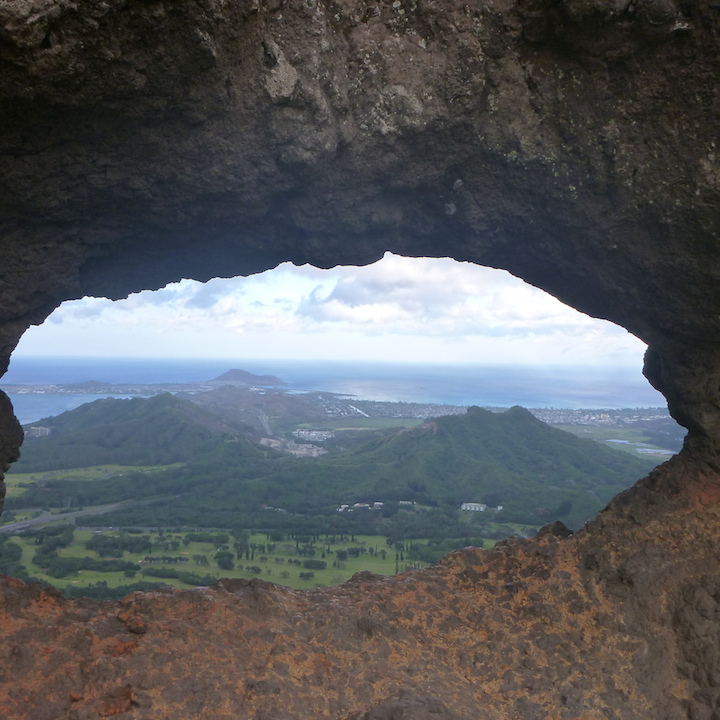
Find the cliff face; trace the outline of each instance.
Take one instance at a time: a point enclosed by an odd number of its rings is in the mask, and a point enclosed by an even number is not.
[[[324,266],[375,261],[387,250],[406,255],[447,256],[507,269],[583,311],[619,323],[649,343],[645,374],[667,396],[672,414],[690,431],[682,456],[622,497],[590,527],[562,543],[551,536],[481,554],[468,550],[423,573],[394,580],[362,578],[343,588],[302,594],[259,586],[134,597],[117,606],[73,603],[11,581],[4,582],[3,702],[9,717],[191,717],[197,712],[219,717],[473,717],[714,717],[718,695],[716,523],[720,432],[720,265],[717,261],[720,202],[718,9],[711,0],[493,0],[458,3],[447,0],[198,0],[182,3],[159,0],[9,0],[0,6],[0,360],[3,369],[22,332],[66,299],[92,294],[114,298],[179,279],[253,273],[287,260]],[[22,436],[6,401],[0,408],[2,468],[16,457]],[[47,670],[51,695],[38,691]]]

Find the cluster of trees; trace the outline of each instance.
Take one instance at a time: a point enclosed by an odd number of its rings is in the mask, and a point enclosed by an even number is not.
[[[351,534],[325,535],[300,533],[291,538],[295,546],[285,544],[283,551],[297,553],[296,557],[286,558],[280,555],[274,557],[275,563],[299,566],[299,579],[308,580],[314,578],[315,571],[327,570],[328,561],[317,556],[334,557],[333,567],[343,568],[348,558],[357,558],[366,553],[381,556],[385,559],[388,552],[395,552],[395,572],[415,566],[419,562],[428,563],[436,561],[452,551],[469,545],[482,546],[483,537],[465,535],[454,539],[432,539],[427,543],[401,537],[396,534],[386,536],[386,547],[380,548],[360,543],[341,549],[332,550],[333,543],[355,541],[355,536]],[[167,565],[182,565],[191,561],[186,555],[145,555],[142,566],[118,559],[106,560],[87,557],[79,558],[61,556],[58,551],[70,544],[74,539],[73,526],[66,525],[43,528],[25,533],[33,539],[36,546],[34,562],[44,569],[50,577],[63,578],[83,569],[105,572],[122,572],[130,578],[141,572],[144,578],[176,579],[188,585],[209,585],[215,581],[217,574],[202,574]],[[187,545],[198,540],[217,547],[212,557],[220,571],[243,570],[243,566],[235,562],[249,546],[275,554],[277,548],[275,543],[249,542],[249,532],[238,528],[230,532],[220,531],[186,532],[183,537],[176,528],[174,536]],[[94,535],[85,545],[97,552],[106,552],[111,548],[131,547],[134,541],[138,546],[157,545],[150,535],[125,531],[117,535]],[[16,563],[22,557],[22,548],[6,540],[0,540],[0,562]],[[248,564],[244,571],[255,575],[272,574],[270,568],[263,569],[260,565]],[[207,567],[211,564],[207,556],[197,552],[191,560]],[[99,585],[97,590],[88,591],[90,595],[100,597],[111,596],[108,589]],[[278,567],[277,573],[282,580],[290,576],[289,571]],[[270,558],[262,554],[259,561],[267,563]],[[237,555],[230,550],[230,542],[238,550]],[[280,541],[285,537],[274,532],[274,536]],[[162,533],[161,537],[173,538],[172,534]],[[504,535],[510,534],[511,528],[507,527]],[[76,597],[79,591],[75,590],[71,593]],[[464,524],[466,534],[469,527]]]
[[[214,533],[205,531],[201,531],[197,532],[187,532],[184,537],[184,542],[186,545],[192,542],[201,543],[207,543],[217,547],[228,543],[230,538],[229,534],[225,532],[218,532]]]
[[[34,531],[26,531],[23,535],[33,537],[35,545],[39,546],[38,553],[43,554],[48,554],[60,548],[64,548],[68,546],[73,542],[74,536],[74,526],[70,525],[57,525],[40,528]]]
[[[89,570],[97,572],[136,572],[141,568],[135,563],[116,559],[110,560],[99,560],[88,556],[82,557],[73,557],[61,556],[55,551],[48,554],[37,553],[33,558],[32,562],[43,569],[46,574],[54,578],[63,578],[75,574],[81,570]]]
[[[220,550],[214,555],[214,559],[215,559],[219,568],[228,571],[232,571],[235,565],[234,560],[234,554],[228,550]]]
[[[55,578],[63,578],[84,569],[101,572],[128,571],[137,571],[140,567],[135,563],[118,560],[99,560],[90,556],[80,557],[73,557],[61,556],[57,551],[69,546],[74,541],[74,529],[72,525],[57,525],[44,527],[36,530],[26,531],[23,535],[34,539],[36,551],[32,559],[33,564],[43,569],[46,574]],[[24,577],[27,568],[22,568],[23,572],[19,575],[15,571],[14,576]],[[17,551],[10,548],[11,554],[19,559]],[[9,544],[5,541],[0,548]]]
[[[324,570],[327,566],[327,562],[322,560],[307,559],[302,562],[304,568],[315,570]]]
[[[189,558],[185,556],[167,556],[163,555],[159,556],[155,555],[147,555],[143,558],[143,562],[150,563],[159,563],[170,564],[187,563],[189,562]]]
[[[196,586],[208,586],[215,582],[216,577],[208,574],[204,576],[188,571],[178,570],[173,568],[143,567],[140,573],[144,576],[177,579],[186,584]]]
[[[97,534],[92,537],[85,543],[85,547],[89,550],[95,551],[101,557],[121,557],[126,552],[137,554],[145,552],[152,552],[152,543],[149,535],[137,536],[123,534],[116,536],[101,534]]]
[[[87,597],[102,600],[115,600],[120,599],[133,592],[147,592],[160,589],[168,585],[161,583],[144,581],[113,587],[108,587],[107,581],[99,581],[83,587],[76,587],[69,585],[63,589],[63,593],[66,597],[75,598],[82,598]]]
[[[9,540],[7,535],[0,533],[0,573],[17,577],[21,577],[27,574],[26,567],[20,562],[22,558],[22,548],[17,544]]]

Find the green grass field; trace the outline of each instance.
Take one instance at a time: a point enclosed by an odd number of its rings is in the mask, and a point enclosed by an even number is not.
[[[142,533],[150,536],[153,543],[153,556],[186,557],[189,561],[180,565],[158,563],[148,564],[142,561],[146,554],[124,552],[122,560],[139,563],[141,567],[173,568],[206,576],[250,579],[256,577],[294,588],[308,588],[338,584],[348,579],[356,572],[368,570],[378,574],[395,575],[396,567],[400,571],[421,567],[424,563],[396,560],[396,549],[387,547],[385,536],[356,536],[354,541],[333,542],[322,539],[315,544],[316,553],[313,558],[304,558],[299,554],[294,540],[275,543],[275,552],[262,554],[256,551],[249,558],[235,559],[235,570],[221,570],[213,558],[216,550],[212,544],[194,542],[183,544],[183,534],[165,533],[162,537],[155,533]],[[142,569],[132,578],[121,572],[101,572],[81,570],[71,577],[57,579],[46,575],[41,568],[31,563],[37,548],[34,537],[15,536],[11,539],[23,547],[22,561],[31,575],[49,582],[60,589],[68,585],[83,586],[105,580],[110,588],[143,580],[179,587],[191,587],[175,578],[143,577]],[[57,553],[62,557],[99,557],[95,552],[86,549],[85,544],[95,533],[90,530],[75,530],[73,543]],[[361,554],[356,558],[348,556],[344,561],[337,560],[336,553],[351,547],[361,547],[373,551]],[[302,563],[304,559],[324,560],[328,567],[322,570],[305,568]],[[249,544],[265,544],[269,542],[266,535],[255,534],[250,537]],[[179,541],[177,551],[160,549],[160,543]],[[193,558],[196,554],[208,558],[209,565],[197,564]],[[313,578],[302,579],[300,573],[313,572]],[[260,568],[260,572],[245,569],[249,566]],[[118,536],[119,532],[104,532],[105,535]],[[232,552],[232,537],[229,543]],[[242,571],[236,568],[242,564]]]
[[[16,473],[10,472],[5,475],[5,481],[8,489],[6,497],[15,497],[23,494],[28,484],[46,482],[52,480],[92,481],[100,479],[104,479],[127,472],[141,472],[180,467],[183,463],[176,463],[171,465],[145,466],[105,465],[90,467],[28,473]]]

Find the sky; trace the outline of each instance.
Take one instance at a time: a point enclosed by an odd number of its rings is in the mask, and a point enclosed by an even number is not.
[[[583,315],[506,272],[446,259],[408,258],[387,254],[381,261],[366,267],[342,267],[326,270],[286,263],[273,270],[246,278],[214,279],[204,284],[186,279],[155,292],[143,291],[118,302],[94,297],[64,303],[41,326],[28,329],[14,355],[19,356],[80,356],[89,357],[374,360],[409,362],[540,365],[605,365],[641,367],[645,345],[621,327]]]

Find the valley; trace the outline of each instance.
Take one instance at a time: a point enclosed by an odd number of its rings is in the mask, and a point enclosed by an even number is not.
[[[8,492],[0,533],[0,572],[61,587],[66,594],[114,597],[157,583],[183,587],[214,582],[219,577],[262,578],[297,588],[336,584],[361,570],[390,575],[434,562],[454,549],[470,545],[487,547],[510,535],[531,536],[544,524],[558,520],[575,530],[662,459],[663,448],[649,441],[668,425],[662,410],[574,411],[465,407],[367,401],[324,393],[297,394],[233,381],[230,385],[123,399],[105,398],[27,426],[22,456],[7,476]],[[188,538],[194,533],[225,534],[226,540],[201,547]],[[271,543],[274,549],[260,562],[247,554],[249,546]],[[567,433],[540,421],[538,414],[566,422]],[[99,555],[91,540],[104,537],[106,555]],[[142,550],[124,550],[133,538],[143,538]],[[637,447],[659,454],[653,457],[636,454]],[[461,509],[465,503],[474,503],[475,512]]]

